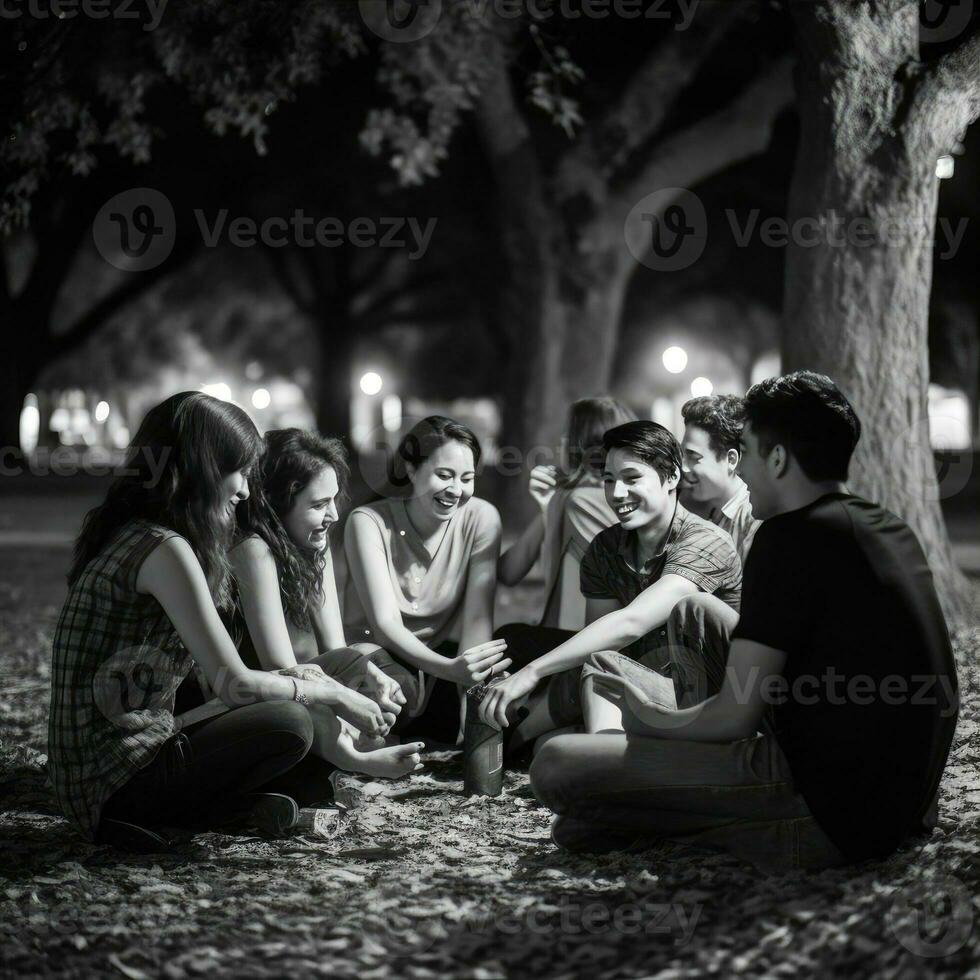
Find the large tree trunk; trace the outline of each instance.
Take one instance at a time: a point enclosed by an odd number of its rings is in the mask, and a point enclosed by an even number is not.
[[[937,209],[936,158],[948,149],[937,136],[945,128],[909,112],[911,79],[906,74],[917,59],[917,24],[915,7],[900,12],[861,4],[808,3],[797,4],[801,60],[797,80],[802,133],[790,201],[792,226],[820,239],[816,246],[792,245],[787,258],[783,356],[785,370],[807,368],[831,375],[854,405],[862,421],[862,435],[850,472],[851,489],[891,509],[911,525],[926,552],[947,612],[961,612],[965,582],[954,561],[939,502],[941,498],[928,432],[928,315],[933,255],[930,247]],[[812,218],[822,222],[818,234]]]

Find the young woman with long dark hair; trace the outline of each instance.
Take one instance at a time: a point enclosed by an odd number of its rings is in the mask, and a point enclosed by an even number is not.
[[[392,664],[389,657],[377,647],[353,649],[347,645],[336,588],[329,537],[349,475],[346,453],[340,441],[294,428],[267,432],[259,480],[263,492],[239,510],[239,528],[243,537],[230,554],[238,589],[242,657],[247,665],[266,670],[303,668],[302,673],[337,687],[337,707],[311,709],[315,720],[314,752],[341,768],[381,776],[398,777],[421,768],[420,743],[386,746],[379,736],[364,738],[359,717],[382,711],[385,734],[394,722],[406,700],[396,680],[374,663]]]
[[[246,668],[218,613],[231,607],[231,578],[227,552],[234,531],[236,511],[249,496],[249,479],[263,446],[253,423],[240,408],[197,392],[183,392],[150,409],[135,436],[123,473],[112,484],[103,503],[88,513],[78,539],[69,576],[69,592],[54,637],[49,733],[49,768],[57,800],[68,818],[87,836],[151,851],[167,843],[153,828],[206,826],[252,807],[254,820],[267,830],[286,830],[298,818],[297,800],[275,792],[305,762],[315,734],[308,705],[336,705],[337,695],[333,685]],[[216,695],[231,710],[188,726],[174,716],[174,694],[195,663]],[[375,730],[384,727],[379,710]],[[291,785],[311,784],[307,777]]]

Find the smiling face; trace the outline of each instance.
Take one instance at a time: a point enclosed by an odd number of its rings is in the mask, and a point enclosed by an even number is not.
[[[606,500],[615,513],[623,527],[629,530],[636,530],[670,513],[674,505],[674,492],[680,475],[676,473],[663,482],[659,473],[654,467],[639,459],[627,449],[612,449],[606,457],[603,479]]]
[[[465,444],[455,440],[450,440],[435,449],[429,457],[416,468],[410,464],[406,467],[413,486],[412,497],[421,514],[430,515],[439,521],[447,521],[473,496],[475,484],[475,464],[472,450]]]
[[[785,449],[780,445],[774,446],[765,456],[761,453],[758,439],[751,429],[751,425],[747,423],[741,435],[742,451],[739,466],[739,474],[749,489],[753,516],[759,520],[764,520],[782,512],[785,508],[782,502],[782,483],[780,479],[785,470]]]
[[[248,499],[249,495],[248,481],[244,471],[238,470],[224,477],[219,492],[219,518],[226,527],[232,527],[236,520],[236,511],[238,504]]]
[[[682,492],[692,500],[701,503],[724,504],[730,497],[733,491],[732,485],[738,460],[738,454],[734,449],[719,454],[711,447],[709,433],[701,427],[688,424],[686,428],[681,446],[683,463],[680,487]]]
[[[321,551],[327,547],[329,527],[338,519],[336,500],[339,491],[339,485],[336,473],[332,466],[326,465],[295,495],[292,507],[283,520],[283,524],[292,542],[300,549],[306,551]]]

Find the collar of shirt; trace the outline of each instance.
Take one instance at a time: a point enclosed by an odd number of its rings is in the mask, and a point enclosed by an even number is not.
[[[638,534],[634,531],[627,531],[622,535],[618,548],[618,552],[627,566],[633,573],[643,576],[648,575],[655,564],[663,559],[669,546],[677,539],[689,512],[675,498],[675,507],[670,526],[661,549],[657,554],[649,559],[643,566],[638,568],[636,559],[638,540]]]
[[[724,517],[731,521],[734,521],[741,507],[747,499],[749,495],[748,487],[744,482],[739,479],[740,486],[727,502],[719,508],[713,508],[709,519],[715,521],[719,515]]]
[[[435,554],[430,554],[409,516],[407,510],[408,501],[401,498],[393,498],[391,509],[393,521],[398,537],[405,541],[427,569],[433,562]],[[440,546],[449,529],[447,525],[440,540]],[[458,515],[454,514],[452,520]]]

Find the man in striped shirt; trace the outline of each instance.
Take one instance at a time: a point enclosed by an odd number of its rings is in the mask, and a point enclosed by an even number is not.
[[[733,395],[713,395],[690,399],[682,408],[685,430],[682,442],[682,477],[680,487],[680,500],[688,510],[712,522],[731,535],[743,566],[756,531],[761,522],[754,518],[748,489],[737,472],[740,459],[739,443],[744,423],[744,399]]]

